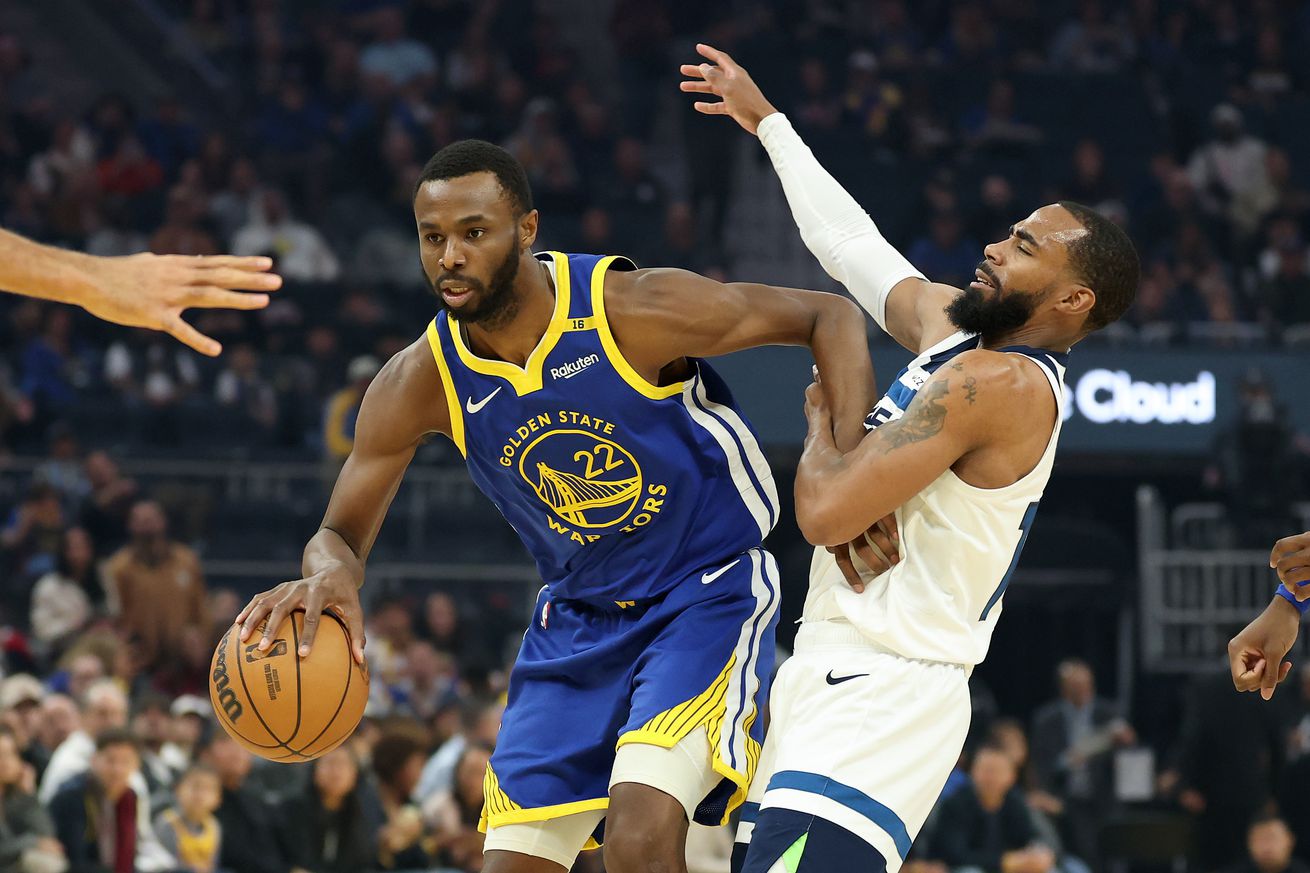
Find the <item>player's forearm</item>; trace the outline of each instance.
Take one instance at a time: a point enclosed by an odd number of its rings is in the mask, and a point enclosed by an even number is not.
[[[841,451],[853,451],[865,434],[864,420],[876,400],[875,378],[868,347],[864,320],[858,309],[843,297],[824,294],[824,300],[815,320],[810,345],[829,406],[833,413],[835,447]]]
[[[27,296],[83,306],[94,291],[94,285],[84,266],[90,256],[39,244],[7,231],[0,230],[0,289]]]
[[[831,277],[844,285],[881,327],[886,328],[886,299],[894,285],[909,277],[925,278],[882,235],[872,219],[859,204],[822,166],[780,112],[763,119],[757,132],[781,182],[795,221],[805,243]]]
[[[319,574],[337,571],[347,572],[354,580],[356,587],[362,586],[364,579],[364,555],[358,555],[342,535],[328,527],[322,527],[310,540],[307,544],[302,557],[302,576],[307,579]]]
[[[850,473],[850,466],[845,455],[837,447],[832,433],[826,428],[810,427],[798,465],[794,486],[794,501],[797,524],[806,540],[815,546],[833,546],[848,542],[855,534],[847,535],[845,521],[853,516],[840,493]],[[871,522],[860,527],[857,533],[870,527]]]

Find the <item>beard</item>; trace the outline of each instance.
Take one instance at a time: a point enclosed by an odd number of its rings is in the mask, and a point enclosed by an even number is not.
[[[475,278],[444,271],[430,284],[441,308],[453,317],[467,324],[475,324],[493,330],[509,321],[519,309],[519,300],[513,292],[513,287],[519,268],[519,251],[512,246],[506,256],[496,268],[489,282],[485,284]],[[457,311],[447,304],[440,290],[441,283],[448,280],[458,281],[472,290],[471,301]]]
[[[995,339],[1024,325],[1032,315],[1040,299],[1038,295],[1027,292],[1012,291],[1006,294],[999,280],[992,271],[990,264],[984,261],[978,268],[995,287],[995,293],[991,296],[972,286],[965,287],[944,309],[951,324],[963,331],[980,335],[985,343]]]

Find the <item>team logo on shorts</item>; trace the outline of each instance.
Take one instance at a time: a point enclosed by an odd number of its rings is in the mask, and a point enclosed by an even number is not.
[[[609,528],[622,523],[632,514],[642,494],[642,473],[636,459],[619,443],[593,432],[580,429],[557,429],[541,433],[523,449],[518,465],[519,472],[540,498],[561,520],[577,528],[588,529]]]

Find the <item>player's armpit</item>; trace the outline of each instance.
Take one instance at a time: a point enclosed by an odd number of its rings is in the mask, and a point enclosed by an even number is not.
[[[798,467],[795,488],[797,522],[808,541],[816,545],[831,546],[848,542],[907,501],[970,452],[1009,438],[1013,429],[1012,403],[1027,376],[1007,356],[981,350],[964,353],[931,375],[902,417],[877,426],[853,451],[843,454],[836,449],[823,424],[823,411],[806,406],[810,429]]]
[[[958,330],[946,317],[945,308],[960,291],[950,286],[926,281],[915,276],[898,282],[888,294],[885,313],[887,332],[904,348],[917,354],[946,338]]]

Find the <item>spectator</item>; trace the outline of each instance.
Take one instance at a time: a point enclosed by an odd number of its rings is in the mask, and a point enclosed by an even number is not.
[[[217,873],[223,834],[215,814],[222,800],[222,786],[217,772],[209,766],[198,764],[190,767],[180,776],[174,790],[176,800],[174,804],[160,813],[155,823],[155,830],[163,846],[177,861],[186,873]]]
[[[1024,121],[1016,106],[1016,96],[1013,84],[1006,80],[997,80],[990,88],[985,102],[968,110],[961,119],[961,128],[967,142],[972,148],[1000,152],[1017,150],[1024,151],[1040,143],[1043,138],[1041,130]]]
[[[1261,813],[1256,816],[1247,829],[1247,858],[1228,869],[1228,873],[1305,873],[1309,869],[1303,861],[1292,856],[1296,841],[1283,818],[1273,813]]]
[[[441,705],[453,691],[452,685],[455,672],[451,657],[436,650],[430,643],[415,639],[406,650],[404,676],[391,690],[391,695],[397,711],[426,723],[437,713]]]
[[[30,622],[33,636],[47,658],[56,659],[79,632],[85,627],[92,617],[92,597],[99,594],[101,590],[92,541],[83,528],[73,527],[64,532],[55,568],[38,579],[33,589]]]
[[[39,797],[43,803],[49,803],[65,783],[86,772],[91,763],[97,747],[95,738],[106,732],[126,728],[128,717],[128,703],[125,695],[112,680],[100,680],[87,690],[79,708],[79,727],[54,749],[49,763],[40,783]],[[139,755],[133,738],[133,786],[143,803],[148,802],[148,789],[139,769]]]
[[[1114,804],[1112,752],[1117,748],[1134,744],[1137,736],[1112,702],[1095,695],[1095,677],[1090,665],[1080,659],[1066,659],[1057,666],[1059,699],[1046,704],[1035,714],[1031,731],[1036,787],[1058,800],[1062,810],[1060,821],[1065,841],[1072,852],[1095,866],[1098,855],[1097,843],[1101,826],[1111,812]]]
[[[384,870],[400,870],[421,869],[431,866],[431,859],[425,848],[427,834],[421,812],[411,802],[418,784],[424,762],[423,744],[411,733],[392,733],[381,736],[373,751],[372,766],[378,781],[378,790],[385,818],[378,840],[378,861]]]
[[[1108,16],[1101,0],[1081,0],[1078,5],[1078,18],[1066,24],[1058,31],[1051,48],[1051,64],[1058,68],[1084,73],[1111,73],[1124,69],[1133,58],[1135,49],[1132,33],[1125,20]]]
[[[40,719],[34,737],[39,746],[39,758],[31,754],[29,749],[28,761],[36,766],[39,762],[38,774],[42,782],[52,753],[57,749],[71,736],[81,729],[81,715],[74,700],[65,694],[52,693],[45,696],[40,707]]]
[[[199,760],[216,770],[222,784],[222,800],[216,813],[221,832],[230,838],[222,840],[219,867],[224,870],[239,871],[243,873],[290,873],[290,836],[274,806],[268,803],[248,783],[252,761],[251,753],[235,742],[223,730],[215,730],[198,754]]]
[[[502,702],[475,697],[460,702],[460,729],[437,749],[423,766],[415,795],[425,806],[435,797],[453,790],[458,762],[469,746],[483,746],[494,748],[498,734],[503,707]]]
[[[0,681],[0,721],[10,733],[20,754],[31,769],[33,779],[39,779],[49,760],[50,749],[41,744],[43,711],[43,703],[47,693],[39,681],[29,674],[15,674]]]
[[[846,121],[872,142],[884,148],[898,146],[902,135],[900,124],[903,99],[901,91],[896,85],[881,80],[877,58],[869,50],[858,50],[849,56],[847,87],[843,102]]]
[[[199,559],[193,550],[168,538],[167,520],[161,506],[153,500],[142,500],[133,506],[129,519],[130,543],[106,561],[105,576],[117,625],[123,633],[138,640],[145,663],[151,667],[164,666],[183,655],[183,641],[188,628],[197,628],[207,635],[206,590]]]
[[[1013,790],[1017,776],[1014,762],[1003,748],[989,744],[977,749],[970,770],[971,784],[969,788],[957,791],[942,801],[937,817],[939,825],[932,843],[935,856],[955,870],[981,871],[985,873],[1049,873],[1055,865],[1055,855],[1048,847],[1035,843],[1036,835],[1028,810],[1020,794]]]
[[[284,194],[277,191],[266,191],[262,194],[259,208],[251,221],[237,231],[232,244],[233,253],[239,255],[259,255],[274,253],[277,261],[276,270],[288,280],[310,282],[329,282],[338,278],[341,269],[338,260],[318,230],[291,217]]]
[[[798,128],[808,133],[830,132],[838,128],[842,115],[841,102],[835,97],[829,82],[828,68],[822,58],[812,57],[802,60],[799,70],[799,81],[802,93],[792,114]]]
[[[175,783],[188,764],[185,760],[178,760],[175,754],[167,751],[167,743],[170,738],[172,723],[169,698],[161,694],[151,692],[142,695],[136,704],[131,724],[133,735],[137,739],[141,762],[141,770],[149,792],[147,798],[152,811],[167,805],[171,799]]]
[[[1281,328],[1310,324],[1310,273],[1307,269],[1307,247],[1298,239],[1290,239],[1279,247],[1278,268],[1273,278],[1264,282],[1260,290],[1263,317],[1274,327]]]
[[[396,5],[387,5],[379,8],[374,14],[375,40],[364,49],[360,56],[360,68],[367,75],[381,76],[397,87],[403,87],[417,80],[420,87],[427,86],[435,76],[437,69],[436,59],[431,50],[424,44],[407,36],[405,29],[404,10]]]
[[[1237,239],[1246,239],[1255,232],[1261,220],[1274,207],[1276,194],[1269,179],[1266,143],[1244,131],[1242,114],[1231,104],[1221,104],[1214,109],[1211,116],[1214,138],[1197,149],[1190,160],[1186,169],[1207,213],[1225,220],[1231,227]]]
[[[377,359],[369,355],[358,356],[350,362],[347,372],[348,385],[334,393],[328,401],[324,418],[324,445],[328,458],[336,464],[344,463],[353,448],[356,420],[366,390],[380,368]]]
[[[64,422],[56,422],[50,429],[48,436],[49,448],[48,457],[34,473],[33,479],[54,486],[59,492],[66,512],[73,515],[90,490],[90,484],[83,471],[78,440],[71,426]]]
[[[251,344],[241,343],[228,354],[226,367],[220,372],[215,383],[215,398],[221,406],[232,409],[243,423],[265,438],[271,435],[276,425],[277,413],[276,394],[271,384],[262,372],[259,354]]]
[[[911,263],[935,281],[962,287],[971,282],[980,259],[981,246],[972,240],[964,238],[960,218],[953,211],[937,213],[930,219],[930,232],[912,245],[907,256]]]
[[[149,247],[152,252],[159,254],[207,255],[219,254],[218,245],[211,235],[199,225],[207,209],[203,195],[198,191],[178,185],[174,187],[168,194],[164,223],[150,239]]]
[[[196,753],[202,739],[211,727],[210,721],[214,708],[208,699],[192,695],[182,695],[174,699],[170,707],[172,722],[169,732],[169,739],[161,752],[161,757],[175,769],[179,769],[195,759]]]
[[[1012,184],[1005,176],[997,174],[985,176],[980,185],[980,202],[971,219],[968,231],[973,238],[985,245],[1008,238],[1015,215],[1020,214]]]
[[[91,651],[91,646],[82,645],[86,640],[85,636],[65,657],[66,662],[62,675],[56,674],[55,683],[62,681],[62,685],[52,683],[56,687],[66,691],[74,699],[81,701],[93,685],[97,683],[108,675],[105,662],[100,655]]]
[[[85,462],[86,475],[91,487],[91,493],[82,511],[82,524],[102,554],[113,553],[127,541],[127,523],[131,508],[140,493],[136,481],[122,475],[119,467],[109,454],[103,451],[95,451],[88,455]],[[93,595],[93,600],[98,604],[104,601],[104,592]]]
[[[1072,175],[1062,188],[1063,198],[1085,204],[1099,211],[1113,211],[1122,212],[1124,208],[1119,199],[1118,187],[1106,172],[1104,153],[1099,143],[1092,139],[1083,139],[1075,148],[1072,161]]]
[[[292,859],[297,867],[315,873],[352,873],[371,869],[375,866],[378,854],[375,834],[378,826],[376,810],[369,810],[364,797],[366,791],[360,780],[359,764],[348,749],[338,748],[313,762],[311,780],[302,793],[289,798],[285,805],[283,818],[291,825],[293,842]]]
[[[30,785],[30,766],[20,756],[18,743],[12,731],[0,726],[0,873],[59,873],[67,867],[63,846],[55,836],[55,830],[49,814],[33,795]]]
[[[70,780],[50,801],[50,810],[58,837],[69,860],[69,873],[149,873],[174,870],[174,860],[158,842],[146,816],[146,801],[133,786],[139,775],[139,756],[132,733],[122,729],[110,729],[101,733],[96,740],[89,771]]]
[[[467,873],[476,873],[482,869],[484,836],[479,831],[479,821],[484,801],[484,778],[490,759],[490,749],[480,745],[471,745],[466,748],[457,762],[453,790],[435,797],[424,809],[426,818],[433,823],[436,863]]]
[[[135,135],[129,134],[121,139],[113,153],[99,161],[97,168],[98,185],[101,192],[107,195],[118,195],[129,199],[143,197],[157,191],[164,182],[164,172],[158,163],[146,153],[139,139]]]
[[[1285,749],[1281,714],[1254,695],[1234,695],[1231,680],[1226,669],[1222,674],[1214,673],[1199,679],[1188,692],[1176,751],[1176,766],[1161,775],[1160,789],[1176,796],[1180,806],[1195,818],[1195,854],[1214,870],[1240,861],[1247,824],[1267,803],[1273,793],[1274,775],[1279,771]]]
[[[22,580],[29,582],[54,569],[58,558],[65,520],[58,491],[49,485],[37,483],[31,487],[22,503],[15,509],[8,523],[0,533],[0,544],[14,581],[9,582],[10,605],[24,601],[27,589]]]

